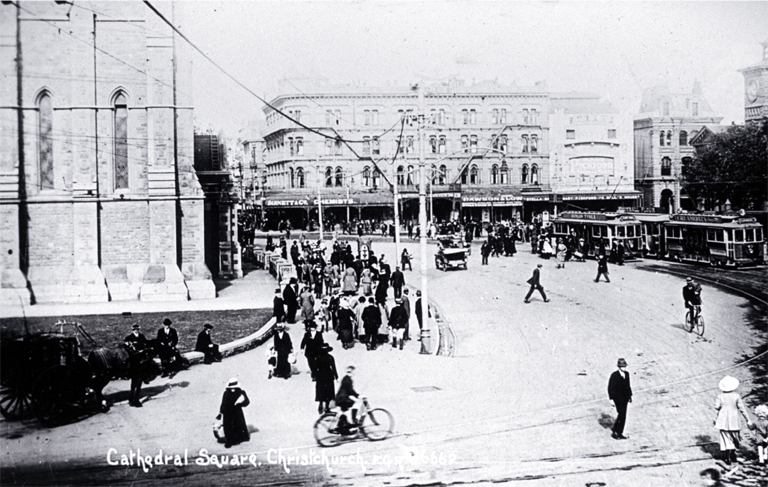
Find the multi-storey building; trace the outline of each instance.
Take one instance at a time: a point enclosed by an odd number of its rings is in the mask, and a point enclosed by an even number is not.
[[[203,195],[192,165],[193,137],[189,57],[173,43],[173,31],[143,4],[126,2],[91,2],[76,9],[66,2],[4,2],[0,7],[0,80],[0,240],[1,245],[0,303],[98,301],[127,299],[162,300],[215,297],[215,289],[203,255]]]
[[[552,209],[556,200],[551,179],[551,115],[557,115],[562,162],[557,168],[570,171],[554,173],[562,191],[579,193],[573,197],[581,201],[591,191],[599,201],[610,196],[634,198],[633,190],[624,181],[633,179],[625,156],[628,142],[615,134],[618,117],[589,118],[605,109],[593,95],[561,95],[553,100],[544,83],[529,87],[505,86],[488,81],[468,86],[456,80],[444,83],[424,87],[424,111],[427,121],[423,138],[432,212],[436,220],[456,218],[483,220],[530,218],[531,214]],[[359,219],[391,219],[395,183],[398,191],[405,220],[417,218],[418,158],[418,130],[413,116],[419,112],[418,93],[410,87],[337,86],[322,84],[304,87],[302,94],[280,94],[264,108],[267,123],[265,137],[267,178],[264,203],[273,224],[284,218],[300,226],[317,218],[317,197],[325,206],[324,217],[343,221],[346,212]],[[600,127],[617,138],[603,143],[591,127]],[[570,141],[571,125],[581,127],[579,140]],[[571,181],[570,173],[589,180],[590,186]],[[288,115],[300,125],[279,114],[275,108]],[[579,114],[588,118],[573,118]]]
[[[632,142],[630,118],[619,113],[610,103],[602,101],[597,95],[586,93],[551,94],[550,101],[550,164],[551,172],[550,179],[557,209],[572,208],[594,210],[615,210],[619,206],[635,206],[639,195],[634,189],[634,175],[631,146]]]
[[[242,254],[238,237],[238,219],[240,208],[240,193],[233,175],[230,160],[231,155],[222,132],[217,135],[209,134],[194,134],[194,166],[205,195],[204,220],[205,236],[205,261],[209,269],[220,278],[229,279],[242,277]]]
[[[745,85],[745,122],[750,122],[764,120],[768,119],[768,38],[761,43],[762,49],[762,61],[755,65],[739,70],[744,77]]]
[[[685,177],[686,166],[692,162],[694,155],[694,147],[688,142],[706,125],[717,125],[724,118],[716,116],[703,96],[700,83],[696,82],[690,93],[671,93],[667,86],[657,86],[645,91],[642,98],[640,113],[636,116],[634,122],[635,188],[643,193],[643,205],[647,207],[660,207],[667,211],[677,211],[681,206],[693,209],[695,205],[683,194],[684,205],[681,201],[680,180]]]

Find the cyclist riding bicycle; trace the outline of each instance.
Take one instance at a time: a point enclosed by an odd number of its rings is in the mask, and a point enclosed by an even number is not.
[[[683,288],[683,297],[685,302],[685,306],[691,313],[691,320],[695,320],[698,316],[701,304],[701,286],[690,277],[686,278],[686,284]]]
[[[353,383],[354,366],[348,366],[346,375],[342,379],[339,390],[335,397],[336,404],[341,410],[340,416],[347,420],[345,425],[341,420],[339,423],[339,429],[344,429],[348,431],[348,429],[357,425],[357,413],[362,404],[362,400],[354,388]],[[347,414],[351,409],[351,419]]]

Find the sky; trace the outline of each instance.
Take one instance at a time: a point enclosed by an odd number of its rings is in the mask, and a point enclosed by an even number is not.
[[[761,62],[761,42],[768,39],[768,1],[739,2],[561,1],[530,2],[450,1],[185,1],[180,4],[181,31],[231,74],[268,101],[278,95],[278,80],[289,77],[299,93],[307,88],[306,78],[321,77],[336,83],[361,83],[378,86],[393,83],[437,82],[454,77],[470,83],[489,80],[526,86],[544,80],[552,92],[593,92],[607,99],[630,118],[638,112],[642,90],[664,83],[674,92],[690,91],[695,80],[702,82],[704,95],[724,124],[744,122],[744,81],[738,70]],[[262,103],[216,70],[197,54],[193,61],[196,124],[235,136],[248,119],[263,118]]]

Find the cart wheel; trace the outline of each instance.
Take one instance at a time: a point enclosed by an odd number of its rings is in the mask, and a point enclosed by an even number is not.
[[[46,370],[38,379],[35,384],[33,394],[33,403],[36,414],[41,423],[47,426],[52,426],[62,424],[76,417],[83,409],[86,396],[86,388],[82,377],[73,367],[59,365]]]
[[[16,383],[10,384],[5,384],[0,387],[0,413],[8,420],[19,420],[30,416],[32,412],[32,392],[30,386],[23,381],[13,381]]]

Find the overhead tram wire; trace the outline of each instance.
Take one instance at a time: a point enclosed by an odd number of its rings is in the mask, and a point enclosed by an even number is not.
[[[363,140],[346,139],[342,137],[332,128],[330,129],[338,135],[336,137],[332,137],[322,132],[318,129],[307,126],[271,104],[248,87],[232,75],[222,67],[194,43],[174,25],[158,10],[148,0],[144,0],[144,4],[151,10],[176,33],[223,74],[230,79],[247,92],[263,103],[271,109],[296,125],[324,138],[342,141],[349,147],[349,143],[363,143]],[[360,156],[350,147],[354,154],[358,157]]]

